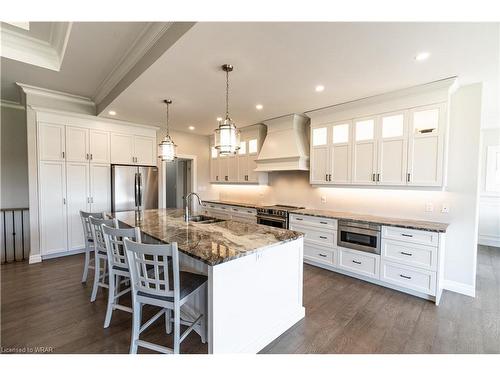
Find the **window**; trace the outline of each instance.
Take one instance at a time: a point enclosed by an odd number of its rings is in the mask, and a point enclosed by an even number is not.
[[[238,154],[241,155],[245,155],[246,153],[246,141],[241,141],[240,144],[240,149],[238,150]]]
[[[382,117],[382,137],[385,138],[400,137],[404,135],[404,118],[403,114],[387,116]]]
[[[248,146],[249,150],[248,151],[250,154],[255,153],[257,153],[257,139],[252,139],[248,141]]]
[[[347,143],[349,140],[349,124],[341,124],[337,125],[333,125],[333,132],[332,141],[334,144],[341,143]]]
[[[370,140],[374,138],[374,122],[373,118],[368,120],[356,121],[356,141]]]
[[[217,158],[217,149],[215,147],[211,147],[211,156],[213,159]]]
[[[315,146],[326,145],[327,141],[327,130],[326,126],[321,128],[317,128],[313,129],[313,146]]]
[[[434,133],[438,130],[439,114],[439,109],[435,108],[434,109],[415,111],[413,114],[413,129],[414,133],[421,134]]]

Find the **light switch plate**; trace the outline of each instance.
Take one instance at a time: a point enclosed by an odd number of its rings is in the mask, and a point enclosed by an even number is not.
[[[446,203],[444,203],[442,204],[441,213],[448,213],[450,212],[450,208],[448,204]]]
[[[326,196],[321,196],[321,203],[327,203],[327,199]]]

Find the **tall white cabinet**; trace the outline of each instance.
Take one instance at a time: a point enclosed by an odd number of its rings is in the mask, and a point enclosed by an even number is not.
[[[79,211],[101,212],[111,211],[111,163],[124,164],[156,165],[156,129],[150,127],[144,128],[101,121],[96,122],[95,118],[65,116],[61,114],[38,113],[37,118],[39,217],[40,251],[42,258],[68,254],[84,249],[84,236]],[[131,147],[126,148],[128,141]]]

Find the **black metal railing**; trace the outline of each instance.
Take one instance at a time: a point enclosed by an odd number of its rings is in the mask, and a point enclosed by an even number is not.
[[[29,238],[29,221],[28,208],[0,208],[1,247],[1,264],[12,262],[26,260],[29,256],[29,247],[30,243]]]

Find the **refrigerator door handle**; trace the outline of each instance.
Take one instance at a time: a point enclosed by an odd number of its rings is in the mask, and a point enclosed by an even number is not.
[[[142,180],[142,174],[140,173],[138,173],[138,205],[141,206],[142,206],[142,197],[143,193]]]
[[[134,193],[135,205],[137,209],[138,203],[138,173],[135,173],[134,188]]]

